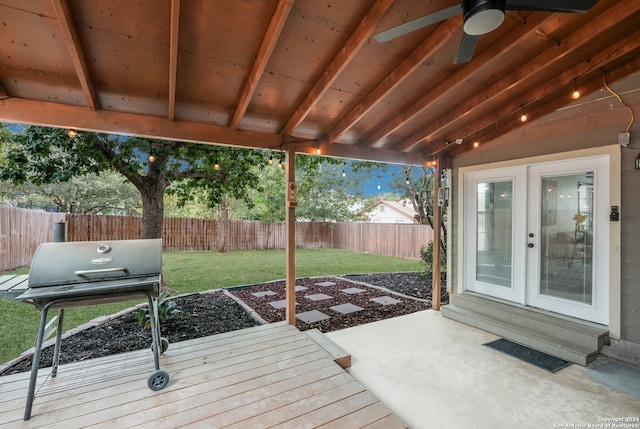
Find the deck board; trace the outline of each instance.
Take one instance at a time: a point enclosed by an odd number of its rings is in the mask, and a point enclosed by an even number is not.
[[[294,327],[283,322],[172,344],[161,357],[160,367],[170,374],[169,385],[157,393],[147,388],[146,381],[154,369],[151,350],[143,350],[60,366],[56,379],[49,378],[50,369],[39,370],[38,385],[30,421],[23,421],[29,373],[0,377],[0,425],[28,428],[95,428],[134,427],[146,428],[275,427],[290,428],[313,427],[356,428],[378,423],[391,428],[406,426],[337,364],[319,345]]]

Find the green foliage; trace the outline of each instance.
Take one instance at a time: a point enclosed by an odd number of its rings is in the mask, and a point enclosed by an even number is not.
[[[420,251],[420,256],[422,261],[425,266],[424,273],[426,277],[431,278],[433,275],[433,255],[434,251],[433,240],[425,246],[421,246]],[[446,253],[442,251],[440,253],[440,270],[441,274],[446,273]]]
[[[158,317],[158,322],[160,325],[164,324],[174,317],[179,317],[187,314],[178,309],[175,301],[169,298],[169,293],[166,291],[162,291],[157,299]],[[138,324],[146,328],[150,328],[151,325],[150,312],[149,306],[141,308],[138,313]]]
[[[35,185],[28,182],[18,186],[7,182],[0,189],[0,198],[13,204],[28,207],[58,206],[62,212],[77,213],[126,214],[130,215],[139,214],[141,207],[140,194],[133,185],[119,174],[114,172],[104,172],[99,175],[93,174],[73,177],[68,182],[49,184]]]

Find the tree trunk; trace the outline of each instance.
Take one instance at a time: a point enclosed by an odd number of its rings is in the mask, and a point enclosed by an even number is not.
[[[164,207],[164,187],[158,186],[152,189],[149,189],[145,192],[141,192],[142,206],[142,226],[141,239],[149,239],[162,238]]]
[[[228,233],[229,221],[228,199],[228,195],[223,195],[221,201],[219,205],[219,218],[218,227],[219,231],[218,244],[218,252],[222,253],[226,253],[226,245]]]

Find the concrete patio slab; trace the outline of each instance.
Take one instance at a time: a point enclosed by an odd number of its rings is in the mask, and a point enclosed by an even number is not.
[[[330,286],[334,286],[337,284],[334,282],[329,281],[325,281],[323,282],[315,283],[316,286],[326,287]]]
[[[573,365],[553,374],[483,346],[487,342],[500,337],[444,317],[437,311],[427,310],[407,315],[324,334],[352,356],[352,365],[348,372],[384,403],[413,429],[430,428],[510,428],[529,429],[571,427],[596,427],[618,417],[640,417],[640,399],[606,386],[589,378],[587,368]]]
[[[296,292],[300,292],[304,291],[309,289],[308,288],[304,286],[295,286],[295,290]]]

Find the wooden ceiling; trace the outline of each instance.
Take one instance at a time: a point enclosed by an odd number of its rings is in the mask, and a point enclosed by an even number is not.
[[[640,69],[640,2],[636,0],[601,0],[585,14],[508,11],[503,25],[480,38],[473,59],[465,64],[452,63],[463,30],[460,15],[385,43],[378,43],[372,35],[419,17],[458,4],[458,0],[105,0],[0,0],[0,120],[6,121],[277,150],[294,143],[298,152],[313,152],[318,146],[324,155],[420,165],[438,156],[451,158],[473,149],[474,139],[490,142],[525,124],[518,121],[523,109],[532,121],[571,103],[575,81],[584,95],[601,89],[604,75],[610,84]],[[463,144],[446,144],[462,137]]]

